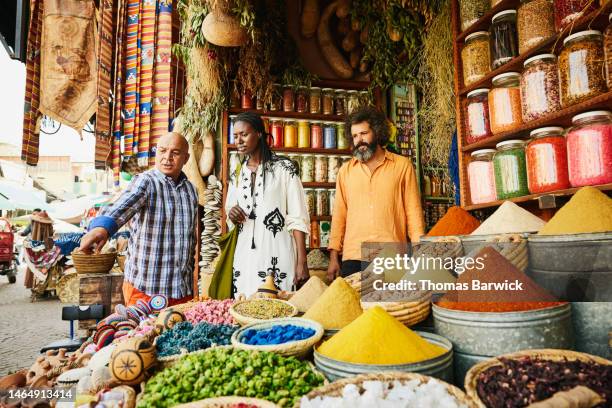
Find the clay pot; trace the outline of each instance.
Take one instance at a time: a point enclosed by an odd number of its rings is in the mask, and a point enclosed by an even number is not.
[[[207,15],[203,22],[201,30],[206,40],[214,45],[226,47],[238,47],[244,45],[248,40],[248,33],[240,24],[238,20],[231,16],[220,10],[215,10]]]
[[[258,288],[257,293],[257,298],[270,298],[274,299],[278,298],[278,289],[274,283],[274,278],[272,275],[268,275],[265,282],[262,286]]]
[[[4,389],[15,388],[25,387],[27,381],[26,376],[26,372],[27,371],[23,370],[16,373],[9,375],[0,378],[0,389]]]

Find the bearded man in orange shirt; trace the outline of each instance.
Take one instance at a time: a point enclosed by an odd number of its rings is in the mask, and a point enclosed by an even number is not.
[[[345,277],[361,270],[362,253],[361,248],[362,244],[368,242],[417,242],[424,233],[424,226],[422,206],[414,168],[410,159],[390,152],[384,148],[389,139],[389,127],[384,114],[372,107],[365,107],[355,111],[348,116],[345,124],[346,134],[352,138],[353,148],[353,158],[342,166],[337,176],[336,187],[329,247],[331,255],[328,270],[328,278],[332,280],[339,276]]]

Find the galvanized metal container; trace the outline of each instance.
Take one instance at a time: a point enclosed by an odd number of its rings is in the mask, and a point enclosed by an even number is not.
[[[396,365],[381,365],[359,364],[348,363],[335,360],[322,355],[315,349],[314,354],[314,358],[315,366],[331,381],[342,378],[351,377],[360,374],[385,372],[392,371],[413,372],[438,378],[447,382],[452,383],[453,379],[453,347],[451,342],[441,336],[432,333],[416,331],[416,333],[431,343],[439,346],[447,350],[447,352],[436,358],[416,363]]]
[[[470,368],[475,365],[483,361],[490,359],[492,357],[488,356],[474,355],[473,354],[454,352],[454,384],[462,389],[464,387],[464,383],[465,377]]]
[[[595,234],[581,234],[546,236],[531,236],[528,241],[529,263],[527,274],[539,284],[561,299],[572,301],[612,301],[612,233],[599,233]]]
[[[612,359],[612,351],[608,345],[608,340],[609,332],[612,333],[612,301],[610,302],[576,302],[572,303],[572,311],[573,323],[576,336],[576,342],[575,350],[609,359]]]
[[[502,354],[527,349],[539,348],[572,349],[574,342],[570,303],[544,309],[519,312],[496,313],[459,311],[442,308],[436,305],[432,306],[436,333],[450,340],[453,344],[455,351],[459,353],[493,357]]]
[[[490,242],[495,238],[501,235],[518,235],[525,239],[527,239],[530,235],[530,233],[517,233],[515,234],[504,234],[482,235],[470,235],[460,236],[464,251],[464,255],[467,255],[474,250],[484,245],[488,242]]]

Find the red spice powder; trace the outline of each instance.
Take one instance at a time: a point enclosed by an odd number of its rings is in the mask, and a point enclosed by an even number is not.
[[[522,283],[522,290],[455,290],[447,292],[436,305],[444,308],[456,310],[479,312],[508,312],[534,310],[557,306],[566,302],[558,302],[556,298],[546,290],[537,285],[532,279],[518,269],[501,254],[491,247],[485,247],[474,257],[475,261],[481,258],[483,269],[477,269],[480,265],[476,263],[473,267],[467,268],[465,272],[460,275],[456,282],[458,284],[466,284],[471,289],[473,281],[477,280],[484,283],[502,283],[506,281],[513,282],[517,281]]]
[[[461,235],[467,235],[472,233],[480,225],[480,221],[479,221],[465,210],[457,206],[453,206],[447,210],[446,214],[440,219],[428,233],[427,236],[438,236]]]

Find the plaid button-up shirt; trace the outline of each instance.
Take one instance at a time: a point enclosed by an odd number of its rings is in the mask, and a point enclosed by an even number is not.
[[[195,188],[182,172],[178,183],[156,169],[139,174],[115,203],[105,209],[90,224],[89,229],[102,226],[112,235],[121,226],[129,221],[130,235],[128,246],[128,259],[125,266],[125,279],[139,290],[149,295],[162,294],[170,298],[179,299],[192,294],[192,275],[194,267],[195,231],[197,211],[197,194]]]

